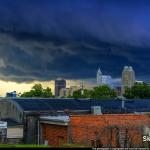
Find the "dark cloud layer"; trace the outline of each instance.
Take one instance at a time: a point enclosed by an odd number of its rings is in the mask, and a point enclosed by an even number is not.
[[[62,76],[68,79],[75,79],[94,78],[99,65],[105,74],[110,74],[114,77],[117,78],[121,76],[121,72],[124,65],[132,65],[134,68],[138,77],[148,81],[149,79],[150,70],[148,66],[150,65],[150,57],[149,53],[150,47],[150,3],[147,1],[121,1],[113,0],[109,1],[99,0],[77,0],[73,1],[67,0],[7,0],[3,1],[0,1],[0,79],[7,80],[11,80],[20,82],[24,81],[43,80],[49,80],[54,79],[59,76]]]

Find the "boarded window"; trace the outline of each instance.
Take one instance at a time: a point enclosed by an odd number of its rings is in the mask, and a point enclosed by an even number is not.
[[[63,145],[64,143],[64,137],[60,136],[59,135],[58,140],[59,146]]]

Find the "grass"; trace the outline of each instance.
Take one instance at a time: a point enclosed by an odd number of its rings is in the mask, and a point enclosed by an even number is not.
[[[51,146],[41,145],[27,144],[0,144],[0,148],[53,148]],[[91,148],[89,146],[78,144],[65,144],[59,147],[60,148]]]
[[[48,148],[49,146],[42,145],[38,145],[26,144],[0,144],[0,148]]]
[[[65,144],[60,147],[62,148],[92,148],[88,146],[87,145],[75,144]]]

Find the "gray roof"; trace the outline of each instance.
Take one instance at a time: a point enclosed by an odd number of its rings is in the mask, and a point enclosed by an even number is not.
[[[41,116],[40,119],[41,120],[47,121],[58,122],[68,123],[70,119],[69,116],[65,115],[63,116]]]

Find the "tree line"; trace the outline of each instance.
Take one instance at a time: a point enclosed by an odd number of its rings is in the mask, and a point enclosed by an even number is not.
[[[83,89],[85,90],[80,89],[76,91],[74,91],[72,96],[68,96],[67,98],[87,98],[104,99],[115,98],[116,96],[116,94],[114,90],[110,89],[107,85],[103,85],[103,86],[94,87],[93,90]],[[21,94],[19,94],[19,97],[35,97],[48,98],[55,97],[52,93],[51,89],[48,87],[45,89],[43,88],[41,84],[35,84],[30,91],[25,92]]]
[[[115,90],[113,89],[112,89],[106,85],[101,85],[103,86],[99,86],[92,88],[94,89],[81,89],[74,91],[72,97],[71,95],[66,98],[83,98],[100,99],[113,99],[117,97],[117,94]],[[130,99],[139,99],[150,98],[150,85],[145,83],[135,83],[131,88],[127,87],[125,89],[125,93],[123,95],[125,98]],[[49,98],[53,98],[55,97],[52,92],[51,90],[52,89],[48,87],[44,89],[41,84],[35,84],[30,91],[25,92],[21,94],[19,94],[19,97],[34,97]]]

